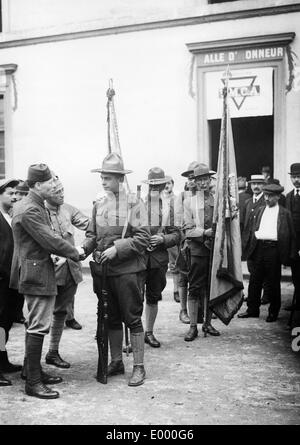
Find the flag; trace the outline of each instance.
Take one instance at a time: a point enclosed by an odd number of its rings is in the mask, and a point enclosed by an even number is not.
[[[112,152],[116,153],[122,157],[118,128],[116,114],[114,105],[114,101],[115,91],[113,88],[113,82],[110,78],[109,84],[109,88],[106,93],[107,97],[107,123],[108,149],[108,153],[112,153]],[[128,192],[130,192],[129,182],[128,184],[127,176],[125,175],[124,181]]]
[[[213,226],[215,231],[214,246],[213,244],[210,283],[209,307],[220,319],[224,324],[228,325],[241,306],[243,301],[243,289],[241,255],[241,241],[239,217],[238,202],[238,194],[236,164],[231,122],[229,114],[228,99],[228,81],[230,74],[228,68],[224,79],[225,86],[223,90],[223,114],[221,124],[221,132],[220,136],[217,178],[213,219]]]

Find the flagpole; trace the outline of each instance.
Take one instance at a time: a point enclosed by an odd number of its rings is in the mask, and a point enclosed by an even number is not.
[[[230,70],[228,65],[225,73],[223,78],[225,82],[223,90],[223,113],[221,123],[221,133],[223,137],[221,143],[219,147],[219,154],[218,158],[219,160],[221,149],[223,152],[223,172],[226,172],[227,168],[227,105],[228,83],[231,76]],[[209,272],[207,288],[207,294],[204,300],[204,325],[206,326],[208,320],[209,314],[209,305],[211,288],[212,268],[213,259],[214,255],[215,237],[217,223],[215,222],[212,226],[212,230],[213,234],[210,252],[209,265]],[[227,180],[228,174],[223,174],[223,205],[224,213],[226,208],[227,190]],[[222,216],[222,225],[224,226],[221,233],[225,233],[225,212]],[[207,337],[207,332],[208,331],[204,330],[204,337]],[[224,239],[223,241],[223,248],[224,246]]]

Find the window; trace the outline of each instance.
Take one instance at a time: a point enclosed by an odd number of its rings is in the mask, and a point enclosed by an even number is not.
[[[4,135],[4,96],[0,94],[0,179],[4,179],[5,177],[5,156]]]

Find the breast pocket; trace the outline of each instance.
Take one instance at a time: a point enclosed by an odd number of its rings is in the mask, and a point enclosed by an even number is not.
[[[47,263],[48,259],[42,260],[27,259],[22,262],[21,269],[21,281],[25,284],[29,284],[37,286],[43,286],[46,281],[47,283],[47,276],[48,272]]]

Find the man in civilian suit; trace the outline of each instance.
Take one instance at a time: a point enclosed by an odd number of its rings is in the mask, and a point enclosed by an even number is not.
[[[238,318],[259,317],[261,289],[264,282],[269,290],[270,303],[268,316],[266,322],[273,322],[277,320],[281,304],[281,291],[280,287],[281,275],[281,265],[289,265],[295,254],[295,235],[291,213],[283,207],[278,204],[283,187],[276,184],[268,184],[264,186],[264,198],[266,202],[266,206],[262,207],[258,210],[248,253],[248,258],[252,260],[252,271],[250,275],[248,292],[247,307],[247,311],[239,316]]]
[[[11,226],[11,213],[13,205],[16,200],[16,192],[15,188],[18,184],[18,180],[2,180],[0,183],[0,386],[7,386],[11,385],[11,381],[5,378],[1,372],[8,373],[20,371],[21,366],[11,364],[8,359],[6,348],[6,343],[8,339],[10,330],[13,324],[17,302],[19,295],[17,291],[9,288],[10,272],[14,246],[13,237]]]
[[[286,195],[286,207],[291,213],[294,226],[296,234],[296,245],[297,251],[295,259],[292,260],[291,265],[292,275],[292,279],[294,286],[295,292],[294,296],[293,307],[294,317],[299,318],[300,304],[300,258],[299,254],[300,250],[300,163],[295,163],[290,166],[290,175],[291,179],[294,189]]]

